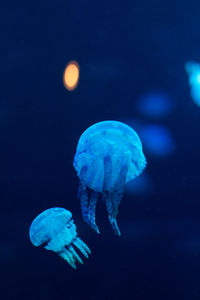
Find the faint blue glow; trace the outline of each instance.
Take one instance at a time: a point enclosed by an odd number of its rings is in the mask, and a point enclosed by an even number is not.
[[[131,194],[129,195],[145,196],[151,194],[153,190],[153,184],[151,179],[148,173],[146,172],[145,172],[138,177],[131,181],[126,184],[125,189],[126,193]]]
[[[195,62],[190,61],[185,64],[185,69],[187,73],[189,78],[190,90],[190,95],[194,102],[199,106],[200,106],[200,64],[199,64]]]
[[[166,156],[172,153],[175,149],[175,144],[172,136],[168,128],[162,125],[146,125],[142,127],[141,128],[139,134],[140,134],[143,146],[144,146],[144,151],[148,151],[151,154],[155,156]]]
[[[165,94],[161,92],[149,92],[151,93],[147,93],[141,96],[138,103],[138,110],[140,113],[141,114],[146,117],[158,118],[167,116],[171,111],[173,106],[172,102],[169,97]]]

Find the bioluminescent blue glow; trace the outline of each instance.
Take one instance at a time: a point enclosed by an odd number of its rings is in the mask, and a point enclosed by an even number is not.
[[[73,221],[71,212],[63,208],[59,208],[51,208],[46,210],[37,216],[33,221],[30,227],[29,234],[30,239],[33,245],[36,246],[45,245],[44,248],[55,252],[70,264],[70,266],[76,269],[76,262],[83,263],[82,259],[79,256],[72,245],[76,246],[85,257],[88,258],[88,256],[91,252],[85,243],[77,236],[76,227]]]
[[[168,128],[162,125],[157,125],[151,124],[153,125],[146,125],[140,128],[140,135],[143,143],[144,149],[154,156],[166,156],[172,153],[175,149],[175,145],[174,140]]]
[[[185,64],[185,69],[187,73],[189,78],[190,90],[190,95],[194,102],[199,106],[200,106],[200,64],[199,64],[195,62],[190,61]]]
[[[87,129],[80,137],[74,159],[74,166],[80,180],[78,198],[80,198],[83,218],[88,225],[98,233],[100,233],[95,221],[95,211],[99,193],[101,193],[105,202],[109,217],[109,220],[116,234],[120,236],[120,233],[116,219],[118,212],[118,208],[122,198],[125,184],[140,174],[146,166],[146,160],[142,150],[142,145],[139,137],[135,131],[130,127],[123,123],[115,121],[104,121],[95,124]],[[88,189],[92,190],[88,201]]]
[[[125,190],[127,194],[141,196],[145,196],[151,194],[153,190],[153,183],[148,173],[145,172],[133,180],[129,181],[126,185]]]
[[[155,118],[159,118],[164,117],[168,115],[172,109],[172,103],[169,98],[168,96],[163,93],[159,92],[149,92],[151,93],[147,93],[141,96],[138,102],[138,110],[143,116],[148,117]]]

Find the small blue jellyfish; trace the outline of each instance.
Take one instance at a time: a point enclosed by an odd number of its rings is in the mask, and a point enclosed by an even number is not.
[[[59,208],[51,208],[46,210],[37,216],[33,221],[30,227],[29,234],[30,239],[33,245],[37,247],[44,244],[45,246],[44,248],[55,252],[70,264],[70,266],[76,269],[76,261],[82,264],[84,263],[77,253],[72,245],[76,246],[85,257],[88,258],[88,256],[91,252],[85,243],[77,236],[76,227],[73,221],[71,212],[63,208]]]
[[[82,216],[86,223],[98,233],[100,232],[95,222],[95,211],[99,193],[101,193],[105,202],[109,217],[109,220],[116,234],[120,236],[120,233],[116,219],[118,212],[118,208],[122,198],[125,183],[126,183],[133,179],[141,173],[145,167],[146,163],[146,160],[142,150],[142,144],[136,132],[130,127],[123,123],[115,121],[104,121],[95,124],[87,129],[80,137],[74,159],[74,166],[80,180],[78,198],[80,198],[81,204]],[[88,193],[90,189],[90,199],[88,199]]]

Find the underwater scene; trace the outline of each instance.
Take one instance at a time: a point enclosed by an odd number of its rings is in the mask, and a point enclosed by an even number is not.
[[[196,1],[161,1],[157,0],[97,1],[42,0],[34,2],[2,0],[0,5],[1,43],[0,135],[1,139],[0,196],[1,201],[0,218],[1,233],[0,238],[0,300],[147,300],[200,300],[200,101],[200,3]]]

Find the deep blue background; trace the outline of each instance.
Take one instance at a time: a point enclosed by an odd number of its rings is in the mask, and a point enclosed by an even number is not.
[[[0,89],[0,202],[0,264],[1,268],[0,299],[70,299],[107,300],[130,299],[163,299],[200,300],[200,184],[199,180],[200,158],[200,110],[190,99],[188,82],[184,67],[185,60],[200,60],[200,6],[198,1],[162,1],[158,0],[100,1],[43,0],[39,1],[3,1],[0,5],[1,46]],[[138,118],[136,107],[137,100],[141,94],[150,90],[162,90],[174,101],[174,111],[161,122],[171,130],[176,143],[176,151],[173,156],[158,160],[145,153],[148,161],[148,171],[154,183],[154,192],[149,195],[132,197],[125,193],[120,209],[118,220],[122,235],[121,239],[115,236],[107,219],[107,213],[102,203],[97,206],[97,221],[102,233],[99,237],[83,222],[80,212],[80,205],[76,197],[78,182],[72,163],[78,139],[86,128],[96,122],[109,119],[121,120]],[[29,226],[35,216],[43,210],[55,206],[63,206],[72,212],[80,236],[92,249],[92,256],[74,271],[55,254],[33,247],[28,238]],[[62,82],[62,75],[66,64],[72,58],[80,63],[80,81],[77,89],[73,92],[66,91]]]

